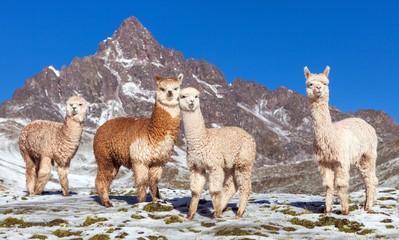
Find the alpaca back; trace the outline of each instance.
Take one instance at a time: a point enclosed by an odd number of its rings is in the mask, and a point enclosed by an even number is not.
[[[333,123],[334,129],[336,133],[336,136],[340,136],[337,143],[342,153],[349,154],[345,157],[349,158],[352,164],[360,160],[362,156],[366,156],[376,158],[377,152],[378,138],[375,129],[365,121],[359,118],[348,118],[343,120]]]
[[[180,117],[172,118],[170,114],[160,107],[155,106],[151,119],[137,119],[129,117],[118,117],[108,121],[99,128],[95,136],[93,146],[95,155],[98,162],[102,160],[96,156],[104,156],[120,165],[131,168],[131,161],[145,161],[149,164],[153,161],[160,160],[171,155],[171,151],[177,139],[178,130],[180,125]]]
[[[129,168],[131,168],[130,156],[130,152],[129,148],[131,143],[139,139],[148,140],[148,129],[149,119],[137,119],[129,117],[118,117],[108,121],[99,127],[95,135],[93,144],[95,156],[107,156],[118,162],[119,164]]]
[[[34,158],[39,159],[43,156],[53,158],[54,153],[57,148],[57,143],[58,135],[63,125],[62,123],[48,121],[42,120],[38,120],[32,122],[25,127],[21,132],[19,139],[19,146],[21,151],[25,151],[29,148],[29,155]]]
[[[252,136],[242,129],[238,127],[232,127],[214,128],[207,129],[209,138],[213,140],[208,143],[215,145],[211,148],[214,149],[222,154],[225,162],[225,168],[231,168],[234,166],[238,167],[251,166],[255,160],[256,156],[256,145],[255,141]]]

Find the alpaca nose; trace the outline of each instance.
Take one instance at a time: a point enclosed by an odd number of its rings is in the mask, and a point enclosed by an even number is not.
[[[168,97],[172,97],[173,95],[172,91],[170,90],[168,90],[167,95]]]

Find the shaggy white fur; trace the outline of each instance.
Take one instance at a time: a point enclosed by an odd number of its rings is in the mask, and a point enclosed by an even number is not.
[[[325,211],[327,213],[331,212],[332,206],[332,199],[335,188],[340,199],[343,214],[349,214],[348,196],[350,164],[354,164],[358,168],[365,183],[366,191],[366,202],[364,208],[366,210],[371,210],[374,200],[375,189],[378,183],[375,170],[376,165],[378,140],[375,129],[362,119],[358,118],[349,118],[336,122],[332,123],[329,108],[329,81],[328,76],[330,69],[328,65],[322,74],[312,74],[306,66],[304,69],[307,95],[311,103],[311,112],[313,120],[314,140],[314,155],[323,179],[323,184],[326,188]]]
[[[221,217],[222,211],[238,188],[240,191],[239,208],[235,218],[240,218],[243,214],[247,205],[249,195],[251,191],[251,175],[252,169],[256,156],[256,144],[254,138],[242,129],[237,127],[229,127],[210,129],[206,129],[200,108],[199,93],[195,88],[188,87],[181,90],[179,103],[181,110],[187,144],[187,163],[190,170],[190,185],[192,196],[188,213],[186,219],[191,220],[197,210],[199,199],[204,187],[205,181],[205,173],[209,172],[209,188],[214,209],[214,217]]]
[[[26,182],[28,195],[37,195],[41,194],[50,177],[51,169],[51,165],[55,165],[57,169],[63,194],[65,196],[69,195],[69,190],[67,175],[71,160],[75,154],[79,146],[83,127],[83,122],[85,121],[88,104],[84,98],[80,96],[72,96],[67,102],[67,114],[64,123],[53,122],[41,120],[35,121],[27,125],[22,131],[19,138],[19,147],[26,164]]]

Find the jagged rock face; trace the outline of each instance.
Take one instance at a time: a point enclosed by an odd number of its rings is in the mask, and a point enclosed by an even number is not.
[[[106,121],[117,116],[150,117],[152,110],[156,85],[154,79],[155,75],[176,77],[180,73],[184,74],[183,86],[193,86],[201,92],[201,108],[208,128],[231,125],[240,126],[255,137],[257,144],[258,159],[255,168],[271,165],[295,163],[311,159],[313,136],[309,104],[306,97],[283,87],[271,91],[264,86],[251,81],[235,79],[231,85],[227,83],[221,71],[204,60],[184,59],[182,53],[162,47],[147,29],[133,16],[123,22],[118,30],[109,38],[100,43],[96,54],[82,58],[75,58],[69,67],[64,66],[58,71],[48,66],[32,78],[27,80],[22,88],[16,90],[12,99],[3,103],[0,107],[0,118],[44,119],[62,121],[65,115],[65,102],[72,95],[81,94],[91,103],[86,124],[92,133]],[[363,118],[376,128],[381,144],[399,139],[399,128],[395,121],[382,111],[364,110],[351,114],[345,114],[331,106],[332,118],[338,120],[351,116],[355,116]],[[185,150],[183,134],[177,144]],[[262,185],[262,178],[256,176],[256,186]],[[268,171],[254,171],[255,175],[264,173]],[[176,171],[171,169],[170,174],[176,175]],[[308,174],[314,174],[314,168]],[[283,180],[280,184],[285,184]]]

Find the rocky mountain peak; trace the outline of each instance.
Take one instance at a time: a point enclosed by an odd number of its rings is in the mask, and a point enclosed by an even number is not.
[[[39,73],[26,81],[22,88],[16,90],[12,99],[3,103],[0,107],[0,117],[7,119],[22,119],[27,122],[38,119],[62,121],[65,115],[65,101],[72,95],[81,94],[91,103],[85,127],[88,132],[93,133],[101,125],[108,120],[118,116],[131,116],[137,118],[145,118],[150,116],[152,111],[156,86],[154,76],[175,77],[180,73],[184,74],[183,86],[193,86],[201,92],[201,108],[207,127],[238,126],[246,130],[255,138],[257,145],[257,168],[265,168],[269,166],[301,162],[311,159],[313,137],[309,103],[307,97],[281,86],[275,90],[269,90],[264,86],[253,81],[247,81],[237,78],[230,84],[226,81],[222,72],[214,65],[205,60],[185,59],[182,53],[162,47],[148,30],[133,16],[124,21],[111,37],[100,43],[96,54],[81,58],[75,58],[68,67],[64,66],[60,71],[47,66]],[[351,114],[346,114],[331,106],[331,113],[334,120],[339,120],[354,115],[363,118],[376,128],[381,144],[399,139],[399,127],[384,111],[364,110]],[[182,133],[177,145],[177,152],[184,153],[185,145]],[[174,167],[183,172],[185,163]],[[93,155],[85,158],[93,160]],[[264,182],[261,175],[259,182]]]
[[[121,24],[118,30],[114,33],[112,37],[105,40],[98,46],[97,57],[103,58],[107,61],[113,61],[117,60],[123,62],[124,60],[127,64],[130,60],[154,62],[159,62],[163,58],[162,54],[163,54],[162,48],[150,32],[134,17],[129,17]]]

